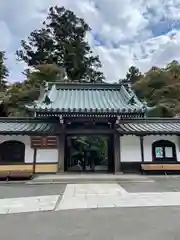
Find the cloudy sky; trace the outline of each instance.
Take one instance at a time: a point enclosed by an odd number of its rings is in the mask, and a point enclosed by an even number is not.
[[[170,61],[174,60],[180,60],[180,0],[0,0],[0,50],[4,50],[7,54],[7,64],[11,73],[9,79],[11,81],[18,81],[23,79],[22,72],[25,65],[16,61],[15,51],[20,48],[20,39],[26,39],[31,31],[40,27],[47,14],[48,7],[52,5],[64,6],[69,9],[74,11],[77,15],[85,19],[92,29],[92,31],[87,38],[94,52],[99,55],[103,66],[102,70],[109,82],[113,82],[124,76],[129,66],[136,65],[143,72],[147,70],[152,66],[163,66]]]

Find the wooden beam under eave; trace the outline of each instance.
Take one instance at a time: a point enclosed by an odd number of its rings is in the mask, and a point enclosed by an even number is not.
[[[71,135],[91,135],[89,134],[94,135],[105,135],[112,134],[116,131],[113,129],[76,129],[78,130],[74,129],[66,129],[66,134]]]

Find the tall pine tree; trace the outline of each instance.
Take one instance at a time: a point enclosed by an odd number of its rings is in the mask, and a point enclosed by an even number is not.
[[[0,92],[2,92],[6,89],[7,85],[7,82],[6,78],[8,77],[9,73],[8,69],[5,64],[5,58],[6,60],[5,56],[5,52],[1,51],[0,52]]]
[[[64,68],[67,74],[68,78],[72,81],[77,80],[81,81],[94,82],[102,82],[104,79],[103,73],[99,70],[101,66],[101,64],[98,56],[94,56],[87,41],[85,39],[87,33],[91,30],[84,20],[76,16],[73,12],[62,7],[55,6],[50,8],[47,18],[43,24],[43,28],[33,31],[30,35],[27,41],[21,40],[21,49],[17,51],[17,55],[19,59],[25,61],[28,66],[35,67],[38,65],[49,64],[55,64],[60,67]]]

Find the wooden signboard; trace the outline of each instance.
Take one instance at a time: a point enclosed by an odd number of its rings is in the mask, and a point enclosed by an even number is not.
[[[57,148],[57,137],[55,136],[34,136],[32,137],[31,138],[31,147],[34,148],[47,148],[52,149]]]

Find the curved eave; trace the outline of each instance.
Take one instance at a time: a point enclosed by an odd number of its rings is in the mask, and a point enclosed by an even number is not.
[[[126,99],[124,99],[128,106],[129,105],[131,104],[129,102],[132,97],[134,97],[134,99],[135,103],[131,105],[133,109],[134,108],[139,108],[143,110],[141,111],[145,111],[143,103],[139,100],[134,92],[133,92],[131,88],[130,88],[128,92],[125,87],[122,85],[121,87],[121,91],[122,91],[125,98]]]
[[[152,135],[175,135],[179,136],[180,134],[179,130],[178,132],[174,131],[176,132],[172,131],[125,131],[119,130],[117,129],[120,135],[135,135],[139,136]]]
[[[59,125],[57,121],[50,121],[37,118],[0,118],[0,135],[56,135],[61,132],[61,129],[59,129]]]
[[[76,109],[62,109],[44,108],[33,108],[36,112],[45,113],[72,113],[70,114],[77,113],[92,113],[99,114],[97,113],[104,114],[112,114],[135,113],[144,113],[144,110],[140,108],[141,109],[135,109],[137,108],[131,109],[133,108],[125,109],[127,108],[117,109],[80,109],[82,108]],[[31,107],[30,109],[32,109]]]
[[[53,136],[51,135],[55,136],[60,134],[61,132],[62,131],[57,132],[57,131],[52,132],[46,131],[33,131],[35,132],[31,131],[3,131],[1,132],[0,130],[0,135],[20,135],[25,136],[23,135],[34,136]]]
[[[180,135],[180,121],[175,121],[171,119],[156,119],[146,118],[141,120],[135,121],[136,120],[132,121],[121,122],[118,127],[117,129],[120,134],[131,135],[129,134],[142,135]]]
[[[25,105],[25,108],[32,111],[36,109],[35,106],[31,105]]]

